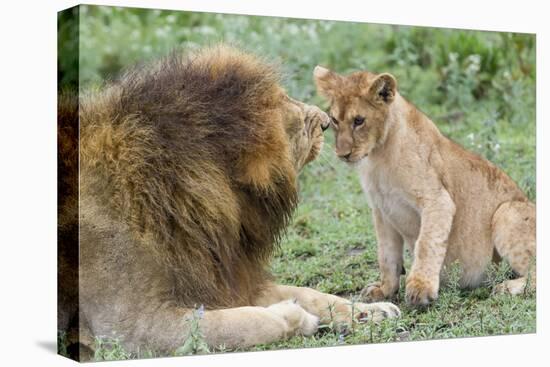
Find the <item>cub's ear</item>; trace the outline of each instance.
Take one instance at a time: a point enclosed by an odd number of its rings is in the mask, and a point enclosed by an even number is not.
[[[368,98],[373,101],[389,104],[394,100],[397,90],[397,82],[395,78],[391,74],[387,73],[383,73],[376,77],[376,78],[371,84],[368,91]]]
[[[341,84],[341,77],[334,72],[328,69],[318,65],[314,69],[313,74],[318,93],[322,96],[330,100],[334,98]]]

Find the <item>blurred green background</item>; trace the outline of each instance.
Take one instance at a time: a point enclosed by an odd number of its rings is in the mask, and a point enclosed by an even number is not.
[[[344,73],[360,69],[378,72],[389,72],[396,76],[401,93],[431,117],[448,136],[503,166],[518,181],[531,197],[535,197],[534,153],[535,141],[535,35],[370,24],[281,18],[94,6],[80,6],[80,85],[84,87],[116,76],[123,68],[164,55],[175,49],[188,50],[222,41],[231,43],[263,56],[279,65],[285,77],[285,86],[292,97],[324,106],[322,100],[316,95],[312,79],[312,70],[318,63]]]
[[[79,76],[82,89],[115,77],[123,68],[167,54],[175,49],[190,50],[222,41],[231,43],[262,56],[278,65],[284,76],[284,85],[292,97],[327,108],[316,94],[312,78],[312,69],[319,63],[342,73],[363,69],[378,72],[389,72],[396,76],[401,94],[429,116],[447,136],[499,165],[535,200],[535,35],[313,20],[92,6],[80,6]],[[320,290],[353,297],[368,283],[377,280],[376,241],[367,204],[354,171],[333,157],[331,133],[319,159],[308,166],[300,177],[301,204],[272,266],[276,277],[283,283],[315,287]],[[498,280],[510,276],[510,271],[504,265],[492,271],[486,286],[474,291],[459,290],[452,283],[442,289],[440,301],[426,311],[413,310],[400,303],[405,316],[399,321],[364,326],[347,335],[331,332],[309,338],[295,337],[288,342],[254,348],[261,349],[353,343],[531,332],[535,331],[535,296],[529,293],[522,297],[490,296],[490,287]],[[75,63],[62,48],[60,63]],[[62,83],[72,77],[69,72],[61,75]],[[72,37],[69,33],[60,31],[60,37]],[[97,359],[110,359],[101,354]]]

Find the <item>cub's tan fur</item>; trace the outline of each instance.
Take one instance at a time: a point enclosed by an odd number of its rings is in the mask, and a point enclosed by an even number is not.
[[[490,162],[466,150],[441,134],[433,122],[398,93],[396,79],[389,74],[375,74],[368,72],[356,72],[344,77],[318,65],[313,73],[319,93],[328,98],[336,139],[336,154],[343,160],[357,166],[363,188],[371,205],[378,241],[378,253],[381,281],[365,288],[363,295],[370,300],[379,300],[394,296],[398,289],[403,267],[403,248],[405,244],[414,255],[412,267],[406,280],[406,298],[411,304],[424,305],[437,298],[441,272],[445,265],[458,260],[462,269],[461,286],[475,287],[480,284],[487,266],[492,259],[505,258],[519,277],[500,284],[495,290],[515,294],[522,293],[530,277],[531,286],[535,286],[535,206],[505,173]]]
[[[188,336],[192,309],[204,305],[206,310],[200,321],[200,328],[209,346],[233,348],[272,342],[297,334],[309,335],[316,331],[319,321],[350,322],[353,310],[347,300],[310,289],[275,284],[265,268],[297,203],[297,174],[304,164],[316,158],[323,144],[322,125],[328,126],[328,116],[317,108],[291,99],[284,92],[272,67],[252,56],[228,47],[214,47],[186,57],[176,55],[129,71],[118,80],[97,91],[85,94],[80,101],[62,95],[59,101],[59,178],[59,329],[68,332],[69,338],[92,347],[93,336],[117,337],[130,352],[145,348],[170,352],[182,345]],[[390,303],[369,304],[357,303],[355,317],[367,316],[376,320],[399,315],[399,310]],[[75,358],[86,349],[72,348]]]

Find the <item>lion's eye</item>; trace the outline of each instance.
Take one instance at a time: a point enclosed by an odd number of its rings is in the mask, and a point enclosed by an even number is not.
[[[337,119],[332,116],[330,116],[332,123],[337,126],[338,124],[339,126],[339,123]]]
[[[353,123],[355,127],[359,126],[363,124],[365,120],[365,118],[361,116],[356,116],[354,119]]]

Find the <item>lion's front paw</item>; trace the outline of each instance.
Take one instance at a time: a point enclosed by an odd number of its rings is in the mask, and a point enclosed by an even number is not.
[[[359,304],[358,303],[359,307],[355,306],[360,310],[360,312],[357,317],[358,321],[363,322],[368,321],[372,321],[378,323],[387,318],[395,318],[400,317],[401,313],[398,307],[392,303],[388,302],[378,302],[376,303],[369,303],[367,304],[363,303]]]
[[[438,295],[438,281],[432,281],[426,278],[418,276],[411,274],[407,280],[406,285],[406,298],[407,302],[411,305],[418,306],[425,306],[437,299]]]
[[[270,306],[267,309],[275,313],[284,319],[287,325],[289,335],[298,335],[311,336],[316,332],[319,326],[319,317],[316,316],[309,313],[293,300],[286,300]]]
[[[331,311],[330,320],[334,327],[340,332],[345,333],[348,328],[352,323],[359,322],[367,322],[371,321],[378,323],[384,319],[389,318],[395,318],[401,315],[399,308],[393,304],[388,302],[367,303],[355,302],[351,302],[349,303],[341,303],[335,309]]]
[[[297,331],[297,334],[306,336],[310,336],[317,332],[320,322],[320,318],[307,312],[307,311],[303,310],[302,317],[301,321],[299,325],[300,325]]]
[[[362,301],[369,303],[374,302],[378,302],[383,300],[386,298],[381,288],[381,284],[380,282],[376,282],[371,284],[370,284],[361,291],[360,297]]]

